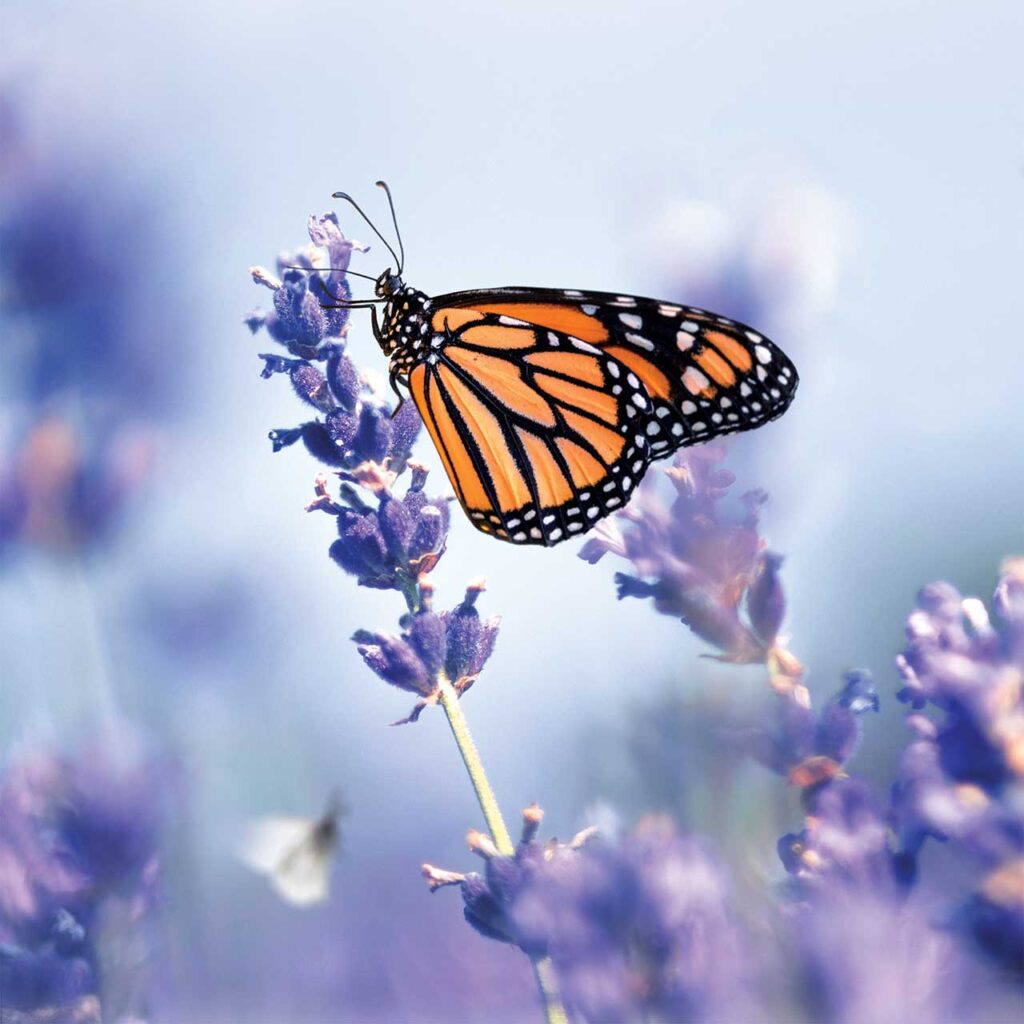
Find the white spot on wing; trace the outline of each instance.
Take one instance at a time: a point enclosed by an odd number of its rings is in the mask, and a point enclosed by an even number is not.
[[[653,351],[655,347],[653,342],[647,338],[637,334],[627,332],[626,339],[636,346],[648,351]]]
[[[684,372],[682,376],[682,383],[690,393],[696,395],[709,386],[709,381],[707,377],[694,367],[688,367]]]

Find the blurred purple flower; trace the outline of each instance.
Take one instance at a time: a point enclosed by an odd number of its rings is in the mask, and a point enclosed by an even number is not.
[[[708,445],[681,451],[665,474],[676,492],[670,504],[664,500],[653,475],[642,484],[632,502],[613,519],[599,525],[580,550],[580,557],[594,565],[608,552],[630,560],[635,573],[614,575],[619,597],[651,598],[658,612],[680,618],[699,638],[719,650],[714,657],[727,662],[768,664],[775,691],[808,705],[801,664],[786,650],[779,637],[785,611],[785,598],[779,576],[781,557],[768,551],[759,533],[759,514],[768,497],[761,489],[741,494],[739,514],[724,509],[736,477],[721,465],[726,450],[721,445]]]
[[[705,201],[679,198],[659,211],[655,224],[645,232],[648,241],[653,238],[658,272],[663,274],[665,265],[673,268],[666,295],[702,308],[713,309],[742,322],[764,325],[764,330],[791,334],[812,328],[833,303],[849,230],[846,213],[833,195],[818,185],[793,183],[776,191],[765,204],[742,217],[727,212]]]
[[[801,833],[782,836],[777,847],[785,869],[799,882],[805,898],[821,891],[831,898],[843,893],[864,895],[884,900],[895,896],[899,878],[889,840],[889,827],[885,808],[863,780],[844,778],[804,791],[806,823]]]
[[[776,706],[776,721],[771,729],[755,728],[741,733],[742,746],[756,760],[800,788],[812,787],[838,777],[855,752],[861,736],[860,715],[867,711],[879,711],[879,700],[870,674],[861,670],[846,673],[843,686],[819,712],[795,701],[780,701]]]
[[[6,423],[0,441],[0,556],[26,547],[80,549],[106,538],[128,500],[146,480],[159,423],[177,405],[188,361],[182,354],[179,304],[173,301],[179,275],[148,198],[126,186],[131,176],[51,132],[61,143],[46,141],[24,124],[21,106],[9,95],[0,95],[0,188],[5,212],[0,217],[0,327],[5,339],[0,351],[0,376]],[[162,295],[160,314],[153,316],[154,295]]]
[[[994,619],[977,598],[963,598],[951,585],[939,582],[923,588],[907,624],[907,646],[896,661],[905,685],[897,696],[913,708],[906,720],[915,737],[905,750],[893,791],[893,815],[909,874],[918,874],[918,855],[929,837],[948,842],[964,854],[972,869],[968,891],[958,891],[957,923],[1000,962],[1024,977],[1024,558],[1005,560],[993,601]]]
[[[811,1020],[823,1024],[912,1021],[918,1024],[946,1024],[954,1020],[1001,1020],[1008,1007],[1005,998],[996,1000],[999,1012],[988,1018],[982,1009],[985,981],[978,979],[970,986],[971,969],[949,932],[936,927],[928,906],[896,901],[864,889],[851,893],[839,887],[785,908],[784,953],[791,984],[800,1009],[785,1019]]]
[[[0,783],[0,957],[5,1009],[43,1015],[35,1019],[73,1019],[78,1010],[100,1005],[111,993],[133,991],[139,998],[141,962],[124,963],[105,954],[104,924],[116,915],[125,928],[139,934],[157,898],[160,870],[158,839],[168,808],[168,781],[172,781],[166,765],[140,756],[134,738],[120,730],[68,757],[37,748],[11,763]],[[109,1012],[118,1015],[141,1007],[112,1005]],[[131,983],[117,974],[127,971],[135,978]],[[136,947],[144,954],[147,945],[140,937]]]
[[[482,935],[515,945],[532,957],[551,956],[566,1005],[586,1021],[665,1019],[675,1021],[740,1019],[746,1005],[747,970],[725,880],[705,850],[693,840],[680,836],[667,817],[649,816],[616,845],[592,839],[594,829],[587,829],[567,844],[539,842],[536,837],[542,816],[535,804],[524,812],[523,836],[513,857],[501,856],[486,835],[470,832],[470,847],[485,860],[484,873],[463,875],[424,865],[424,873],[432,889],[457,883],[461,888],[466,919]]]

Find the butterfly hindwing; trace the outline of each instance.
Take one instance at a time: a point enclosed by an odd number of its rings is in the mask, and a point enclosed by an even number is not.
[[[428,351],[409,374],[409,385],[462,504],[478,529],[514,543],[553,544],[584,531],[626,501],[651,461],[683,446],[755,427],[783,413],[797,386],[796,371],[784,354],[761,334],[737,322],[695,308],[648,299],[591,292],[510,288],[456,293],[430,300]]]

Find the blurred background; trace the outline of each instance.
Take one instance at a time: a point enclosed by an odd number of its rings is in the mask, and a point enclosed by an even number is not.
[[[179,1022],[532,1020],[534,998],[525,958],[466,929],[455,894],[428,895],[418,871],[425,860],[466,871],[465,829],[484,825],[440,712],[392,730],[410,702],[368,672],[348,639],[357,628],[396,630],[398,595],[358,588],[327,559],[331,519],[304,513],[318,468],[300,446],[272,455],[267,430],[297,424],[303,413],[284,381],[263,381],[245,314],[268,298],[246,271],[306,242],[305,221],[342,188],[383,214],[374,179],[390,181],[406,245],[406,281],[430,293],[509,284],[588,288],[672,298],[750,321],[780,343],[801,369],[801,393],[785,418],[728,446],[739,486],[771,492],[761,531],[786,558],[787,630],[817,703],[852,665],[872,670],[883,702],[854,766],[884,787],[904,739],[893,661],[918,587],[940,577],[987,599],[1002,558],[1024,547],[1024,350],[1021,5],[659,3],[522,3],[500,10],[455,3],[88,5],[10,0],[3,8],[0,497],[0,740],[7,770],[46,750],[152,782],[125,797],[163,815],[152,827],[161,873],[144,1001],[130,1012]],[[537,799],[560,838],[613,811],[625,822],[659,809],[718,842],[739,874],[781,876],[774,841],[800,823],[797,800],[756,764],[736,763],[729,813],[702,800],[690,746],[709,734],[691,723],[756,720],[767,697],[761,670],[702,661],[702,641],[639,601],[617,603],[609,562],[587,566],[573,548],[512,550],[477,533],[455,512],[448,551],[434,575],[442,607],[454,606],[469,579],[487,577],[480,610],[504,617],[496,652],[464,706],[506,815]],[[244,823],[259,814],[317,815],[337,787],[349,808],[329,903],[304,911],[287,905],[235,856]],[[350,351],[364,369],[386,370],[367,323],[355,312]],[[389,263],[378,244],[352,267],[376,274]],[[686,746],[663,724],[669,708],[691,726]],[[348,210],[337,211],[347,235],[375,243]],[[425,436],[416,455],[438,465]]]

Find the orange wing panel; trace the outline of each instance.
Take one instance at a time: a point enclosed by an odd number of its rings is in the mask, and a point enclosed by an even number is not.
[[[560,406],[560,410],[566,422],[576,433],[585,438],[609,465],[619,458],[625,445],[625,441],[622,435],[599,424],[567,408]]]
[[[523,379],[521,371],[517,365],[506,359],[469,350],[456,345],[449,345],[444,349],[446,358],[471,375],[474,380],[493,396],[496,402],[547,427],[553,427],[556,423],[552,408],[543,395]]]
[[[615,397],[605,392],[574,384],[539,372],[534,375],[535,382],[542,390],[560,403],[569,405],[598,417],[613,426],[618,423],[618,407]]]
[[[444,332],[446,328],[454,332],[465,325],[472,322],[482,320],[483,316],[478,310],[458,307],[441,307],[434,312],[431,319],[431,326],[434,332],[439,334]]]
[[[507,513],[519,508],[531,501],[530,491],[509,450],[499,423],[496,418],[448,366],[440,366],[437,373],[467,425],[484,459],[498,498],[500,510]]]
[[[414,399],[444,465],[449,478],[463,504],[468,508],[483,510],[491,509],[491,505],[479,476],[451,418],[436,388],[430,389],[431,381],[424,366],[417,366],[410,375],[409,382]]]
[[[595,357],[581,353],[567,352],[554,352],[546,351],[525,356],[525,360],[528,364],[569,376],[591,385],[601,387],[604,383],[604,376],[599,362]]]
[[[695,356],[695,360],[711,379],[725,387],[731,387],[736,381],[735,372],[730,364],[713,348],[708,347]]]
[[[533,472],[541,507],[556,507],[568,501],[574,496],[571,485],[558,465],[554,460],[548,444],[541,438],[525,430],[517,429],[517,433],[527,454]]]
[[[604,350],[611,356],[624,364],[638,376],[651,396],[667,400],[670,395],[670,384],[666,375],[640,353],[624,346],[610,346]]]
[[[607,476],[607,469],[583,448],[568,439],[558,438],[556,442],[560,451],[567,463],[577,489],[595,486]]]
[[[538,326],[567,334],[589,343],[598,343],[606,341],[609,336],[608,331],[598,319],[584,313],[576,307],[545,303],[535,303],[510,301],[491,304],[482,304],[478,306],[480,312],[512,317]]]
[[[479,324],[467,328],[457,340],[497,349],[518,349],[536,346],[536,334],[534,328],[512,327],[497,324]]]
[[[752,356],[746,347],[736,339],[722,332],[706,330],[703,336],[705,340],[713,345],[739,370],[744,373],[749,372],[753,364]]]

